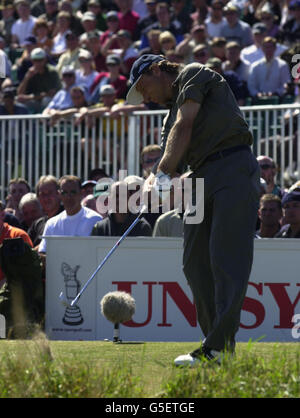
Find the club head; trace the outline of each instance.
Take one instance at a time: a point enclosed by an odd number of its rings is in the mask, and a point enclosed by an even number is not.
[[[63,292],[62,291],[59,295],[59,298],[62,304],[66,307],[70,307],[70,305]]]

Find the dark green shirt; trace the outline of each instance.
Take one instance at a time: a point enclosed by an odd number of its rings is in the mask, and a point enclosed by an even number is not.
[[[46,67],[45,72],[41,74],[35,74],[28,82],[26,90],[26,94],[32,94],[37,95],[43,92],[47,92],[53,89],[57,91],[62,87],[59,75],[55,68],[47,64]]]
[[[251,145],[253,141],[252,135],[249,130],[248,126],[230,88],[224,78],[219,74],[200,64],[194,63],[185,66],[178,76],[173,84],[174,91],[172,104],[168,114],[164,122],[162,133],[162,148],[165,149],[166,140],[171,129],[175,122],[178,109],[183,105],[186,100],[190,99],[200,104],[200,109],[194,121],[192,131],[191,141],[185,156],[185,164],[189,165],[192,170],[194,170],[201,165],[207,156],[221,150],[242,144]]]

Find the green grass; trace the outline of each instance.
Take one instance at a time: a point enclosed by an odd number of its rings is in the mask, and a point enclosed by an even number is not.
[[[300,345],[296,343],[264,343],[260,342],[238,343],[235,358],[225,358],[222,366],[205,362],[195,369],[173,367],[173,359],[178,355],[191,351],[198,346],[194,343],[168,343],[116,344],[98,341],[49,341],[40,333],[34,340],[0,340],[0,398],[33,398],[37,397],[48,398],[84,398],[88,397],[107,398],[115,397],[128,398],[199,398],[203,397],[242,398],[266,397],[271,398],[300,397]]]

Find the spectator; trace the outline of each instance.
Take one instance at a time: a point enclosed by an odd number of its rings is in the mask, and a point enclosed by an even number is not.
[[[295,43],[299,42],[300,38],[300,0],[292,0],[289,4],[288,8],[291,13],[292,18],[287,21],[283,26],[279,33],[279,40],[283,43],[289,47],[293,46]]]
[[[112,54],[107,56],[106,61],[106,65],[108,69],[108,72],[102,72],[97,75],[91,87],[90,93],[91,95],[90,104],[94,104],[99,102],[100,92],[102,86],[108,84],[113,85],[117,93],[117,98],[121,99],[125,97],[127,90],[127,79],[124,75],[120,74],[120,69],[121,61],[119,56]]]
[[[58,6],[58,1],[56,0],[44,0],[45,8],[45,13],[39,15],[39,18],[47,21],[49,29],[49,34],[50,38],[54,37],[56,25],[58,13],[59,13]]]
[[[257,13],[259,19],[262,23],[266,25],[267,30],[265,36],[270,36],[276,38],[278,37],[279,33],[279,26],[276,22],[278,21],[278,16],[276,16],[272,10],[270,3],[266,2],[262,7]]]
[[[162,33],[161,31],[159,38],[160,48],[163,52],[164,56],[168,50],[174,50],[176,46],[176,39],[172,33],[168,31],[163,31]]]
[[[88,11],[84,13],[81,19],[81,23],[83,27],[84,32],[88,32],[95,31],[97,28],[97,22],[96,17],[94,13],[90,11]]]
[[[21,228],[27,231],[31,226],[34,221],[40,218],[44,215],[42,208],[42,207],[36,194],[34,193],[25,193],[20,200],[19,206],[19,210],[23,219],[21,223]]]
[[[220,32],[220,36],[225,38],[228,41],[235,41],[239,43],[242,48],[253,44],[253,39],[251,31],[250,25],[244,22],[240,18],[240,8],[231,2],[228,2],[224,8],[224,14],[227,22],[225,24],[222,28]]]
[[[37,19],[33,28],[33,34],[35,37],[37,41],[37,47],[44,49],[48,56],[49,54],[50,56],[50,52],[53,46],[53,42],[51,38],[48,23],[45,19],[41,18],[37,18]]]
[[[22,223],[22,215],[19,209],[19,204],[21,199],[25,194],[30,192],[30,186],[28,182],[23,178],[19,177],[21,178],[15,178],[11,180],[10,181],[8,185],[8,195],[6,201],[6,206],[5,211],[11,212],[12,214],[16,216],[20,223],[21,221]]]
[[[220,37],[221,30],[226,24],[226,20],[223,14],[224,3],[220,0],[213,0],[211,3],[210,11],[209,15],[205,20],[205,24],[208,38],[211,39],[215,37]]]
[[[74,85],[75,87],[76,78],[76,74],[73,66],[65,66],[62,70],[62,75],[63,87],[59,90],[57,92],[46,108],[42,111],[44,115],[50,115],[54,114],[58,110],[64,110],[73,107],[73,102],[71,96],[71,90]]]
[[[58,191],[59,187],[58,180],[54,176],[50,175],[41,176],[36,186],[36,193],[42,208],[45,215],[33,222],[31,226],[28,231],[28,235],[29,235],[33,243],[34,247],[38,246],[41,240],[43,233],[45,225],[48,219],[60,213],[64,210]]]
[[[22,229],[14,227],[3,221],[6,214],[4,205],[2,201],[0,201],[0,244],[2,244],[5,238],[6,239],[19,238],[20,236],[23,240],[23,241],[27,243],[32,247],[33,245],[27,233]],[[0,289],[4,283],[5,275],[3,271],[0,266]]]
[[[199,24],[204,24],[209,12],[208,6],[206,0],[192,0],[192,2],[194,9],[193,13],[191,14],[191,18],[193,22],[192,26]]]
[[[71,18],[70,28],[72,32],[79,36],[84,32],[84,29],[81,23],[81,21],[78,15],[73,13],[73,9],[72,2],[71,0],[61,0],[59,3],[59,11],[62,11],[67,12],[70,14]],[[74,9],[76,10],[76,5]]]
[[[226,60],[222,66],[223,71],[229,71],[229,70],[233,71],[240,77],[243,82],[247,83],[249,73],[250,65],[246,62],[242,60],[240,56],[241,48],[238,43],[233,41],[226,44],[225,51]]]
[[[67,12],[62,11],[58,13],[57,18],[55,30],[55,35],[53,38],[53,45],[51,51],[51,55],[56,64],[58,62],[59,58],[67,49],[66,35],[68,34],[71,29],[71,15]]]
[[[260,167],[261,173],[261,178],[265,179],[266,185],[266,192],[267,194],[271,194],[279,196],[280,199],[282,199],[284,193],[282,189],[275,182],[276,174],[277,172],[275,163],[273,159],[267,156],[261,155],[256,158]]]
[[[120,46],[117,39],[116,34],[120,28],[118,13],[115,11],[109,11],[106,16],[107,30],[100,36],[101,52],[104,56],[106,56],[108,50],[117,49],[120,47]]]
[[[93,195],[94,188],[97,183],[97,181],[93,180],[85,180],[81,185],[81,191],[82,199],[89,195]]]
[[[275,235],[275,238],[300,238],[300,193],[295,191],[287,193],[282,200],[282,205],[285,222],[286,223],[281,229],[278,234]]]
[[[168,3],[162,2],[158,2],[156,6],[156,10],[157,22],[147,27],[142,33],[140,49],[142,49],[149,46],[148,41],[147,34],[149,30],[154,29],[159,29],[161,32],[166,31],[170,32],[175,36],[177,44],[183,40],[183,34],[181,26],[178,25],[178,22],[175,24],[172,19],[172,17]]]
[[[128,203],[130,196],[127,192],[128,190],[127,184],[123,181],[119,181],[112,184],[108,202],[108,209],[109,207],[108,216],[104,219],[97,222],[93,227],[91,235],[96,236],[122,236],[137,216],[129,212]],[[134,228],[130,232],[128,236],[152,236],[152,229],[148,222],[142,217],[141,217]]]
[[[115,0],[115,2],[119,9],[118,16],[120,28],[128,31],[131,33],[132,37],[134,37],[137,25],[138,22],[140,18],[139,14],[135,12],[132,8],[132,0]]]
[[[204,65],[205,65],[210,57],[210,54],[208,46],[205,44],[200,44],[196,46],[195,46],[193,50],[193,62],[198,62]]]
[[[214,38],[209,42],[210,48],[210,54],[213,59],[214,57],[220,59],[222,62],[226,60],[226,40],[224,37],[220,37],[218,38]]]
[[[79,54],[84,50],[80,48],[79,43],[79,39],[78,35],[70,30],[65,35],[67,49],[66,50],[59,58],[56,68],[60,75],[61,77],[62,75],[62,69],[66,66],[72,66],[75,70],[80,68],[79,55]]]
[[[146,7],[148,12],[146,16],[140,18],[137,24],[136,30],[135,32],[134,39],[140,39],[141,37],[142,32],[149,26],[157,22],[157,18],[155,10],[157,2],[157,0],[145,0]]]
[[[99,32],[95,31],[94,31],[87,33],[87,39],[86,44],[87,50],[89,50],[92,54],[95,66],[95,71],[100,72],[107,71],[106,63],[106,59],[104,55],[103,55],[101,51],[100,36]]]
[[[260,230],[256,231],[256,235],[261,238],[273,238],[280,231],[281,227],[280,222],[282,218],[282,213],[281,200],[278,196],[271,194],[264,194],[260,200],[260,204],[258,212],[258,216],[260,221]]]
[[[272,95],[281,97],[286,94],[288,85],[291,81],[289,65],[279,57],[275,57],[276,45],[276,38],[266,37],[262,44],[262,49],[264,54],[264,58],[252,64],[249,71],[248,84],[249,93],[253,98]]]
[[[12,26],[11,32],[12,38],[12,44],[13,48],[19,47],[23,47],[25,39],[32,34],[33,29],[36,19],[35,17],[30,15],[30,5],[29,1],[25,0],[16,0],[14,3],[19,18],[17,20]]]
[[[81,183],[79,178],[69,175],[65,175],[59,179],[59,193],[65,210],[59,214],[49,219],[46,223],[43,235],[46,236],[58,235],[69,236],[90,236],[92,229],[96,222],[102,219],[102,217],[91,209],[81,206]],[[46,254],[46,240],[44,237],[38,247],[39,253]]]
[[[16,93],[16,88],[14,87],[7,87],[2,90],[2,99],[0,105],[0,115],[14,115],[27,114],[29,113],[27,107],[22,104],[15,101]]]
[[[89,100],[89,92],[92,85],[95,79],[100,73],[95,70],[95,66],[92,54],[87,50],[82,49],[79,53],[78,58],[79,63],[80,67],[76,71],[76,84],[84,87],[87,92],[87,100]]]
[[[171,6],[173,10],[173,13],[172,18],[175,25],[177,24],[181,28],[182,34],[189,33],[191,29],[193,22],[189,12],[189,8],[186,7],[186,1],[184,0],[171,0]]]
[[[138,51],[135,47],[132,41],[132,36],[130,32],[122,29],[117,32],[117,36],[118,42],[121,48],[117,50],[112,50],[113,54],[119,55],[121,63],[120,70],[124,76],[129,77],[130,71],[133,64],[138,56]]]
[[[161,31],[157,29],[152,29],[147,32],[147,34],[148,46],[144,48],[139,50],[139,56],[146,54],[152,54],[159,55],[163,54],[159,40],[159,37],[161,33]]]
[[[188,64],[194,61],[194,50],[197,46],[202,45],[207,45],[207,37],[206,30],[204,25],[195,25],[191,30],[191,34],[186,34],[184,40],[179,43],[176,47],[176,52],[184,56],[184,63]]]
[[[18,87],[18,100],[26,105],[31,113],[41,113],[43,110],[61,87],[61,84],[58,73],[55,68],[47,64],[47,57],[45,52],[40,48],[35,48],[30,55],[33,65],[27,71],[23,80]]]
[[[85,95],[85,90],[82,86],[76,85],[75,85],[71,87],[70,92],[70,96],[72,104],[69,108],[63,109],[55,109],[51,111],[51,119],[50,121],[51,125],[55,125],[58,121],[60,119],[66,119],[71,117],[77,113],[83,108],[86,108],[87,104],[86,98]]]
[[[267,32],[267,26],[263,23],[257,23],[252,27],[252,31],[254,43],[248,47],[242,48],[241,53],[241,59],[251,64],[265,57],[262,48],[262,44]],[[279,43],[277,43],[276,47],[275,56],[279,56],[287,48]]]
[[[19,82],[19,83],[23,80],[26,73],[31,66],[32,68],[32,61],[30,56],[33,49],[37,48],[37,39],[32,35],[28,37],[27,37],[24,42],[24,49],[23,53],[20,58],[17,59],[14,64],[13,69],[17,71],[17,78]]]
[[[235,72],[231,70],[225,71],[222,70],[222,61],[218,58],[210,58],[205,65],[210,68],[222,75],[229,85],[239,105],[241,106],[244,104],[245,100],[248,95],[248,91],[245,83],[241,79]]]
[[[103,13],[103,6],[100,0],[89,0],[87,6],[88,11],[94,13],[94,14],[96,18],[96,29],[102,32],[104,32],[107,28],[106,19],[104,14]]]
[[[158,163],[161,157],[161,150],[160,146],[156,144],[151,144],[153,145],[148,145],[143,148],[141,154],[141,163],[143,174],[143,178],[146,178],[145,179],[150,175],[152,171],[154,166]]]
[[[11,33],[12,27],[15,21],[16,21],[15,16],[15,12],[14,1],[12,0],[3,0],[1,3],[0,8],[1,12],[0,29],[1,36],[4,38],[5,44],[9,46],[11,44],[12,40],[12,35]]]

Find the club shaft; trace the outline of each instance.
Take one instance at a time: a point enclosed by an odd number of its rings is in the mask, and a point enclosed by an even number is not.
[[[77,295],[71,303],[70,305],[73,306],[77,301],[82,294],[99,271],[103,266],[109,258],[120,244],[126,237],[135,226],[144,212],[146,208],[144,205],[143,207],[139,213],[136,218],[116,243],[111,249],[103,260],[98,266],[97,268],[89,279],[85,284]]]

